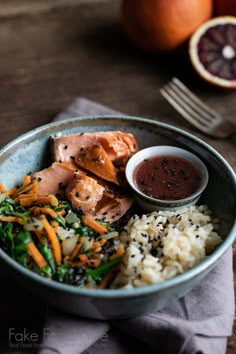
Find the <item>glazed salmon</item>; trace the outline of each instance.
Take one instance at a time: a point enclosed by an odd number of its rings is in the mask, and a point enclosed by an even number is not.
[[[53,194],[69,200],[74,208],[80,207],[85,214],[112,222],[118,220],[121,216],[125,214],[132,204],[133,198],[125,194],[118,185],[124,175],[123,171],[128,158],[138,150],[137,142],[132,134],[115,131],[103,132],[77,134],[52,138],[53,144],[53,151],[55,162],[49,167],[36,173],[32,174],[31,178],[37,178],[39,182],[39,195]]]
[[[103,147],[100,143],[91,146],[85,149],[81,149],[79,153],[75,159],[75,163],[81,167],[93,173],[97,176],[104,180],[112,182],[116,184],[119,184],[116,168],[114,166],[108,155]]]
[[[65,194],[64,193],[64,191],[65,187],[68,183],[73,177],[74,173],[74,169],[68,166],[58,162],[54,162],[51,166],[33,174],[32,173],[31,179],[37,178],[39,187],[38,193],[41,195],[53,194],[55,195],[59,193]]]
[[[117,131],[116,134],[117,137],[121,137],[119,138],[126,144],[127,148],[129,151],[129,156],[134,154],[134,153],[138,151],[138,145],[136,140],[133,135],[134,134],[119,132],[121,131]]]
[[[68,198],[74,208],[81,207],[82,211],[86,214],[112,222],[113,222],[120,218],[128,210],[132,203],[132,198],[124,196],[125,197],[120,196],[119,189],[114,190],[110,183],[103,180],[93,175],[87,176],[85,172],[77,167],[72,163],[65,163],[55,162],[49,167],[31,175],[32,179],[37,178],[39,182],[38,187],[38,195],[45,195],[50,194],[59,195],[63,198]]]
[[[111,223],[114,222],[123,216],[129,209],[132,205],[133,201],[133,198],[127,195],[124,195],[120,196],[110,191],[111,192],[105,192],[103,197],[100,202],[98,202],[95,212],[96,212],[96,218],[99,218]]]
[[[89,212],[90,213],[94,211],[98,201],[102,199],[105,188],[98,184],[96,180],[82,173],[77,172],[69,183],[66,189],[66,195],[69,201],[71,202],[72,206],[76,208],[81,207],[81,208],[85,214]]]
[[[39,182],[39,188],[38,192],[40,195],[55,194],[53,195],[60,194],[61,196],[65,196],[65,189],[73,177],[75,173],[79,171],[78,167],[70,163],[66,163],[54,162],[51,166],[47,168],[33,174],[31,176],[32,179],[36,178]],[[81,174],[86,172],[80,171]]]
[[[137,142],[135,138],[132,134],[119,131],[109,131],[105,132],[85,133],[74,134],[65,136],[57,136],[51,138],[52,142],[52,149],[53,157],[55,161],[68,161],[73,160],[77,156],[81,149],[85,149],[94,144],[99,143],[101,144],[111,160],[112,162],[118,161],[125,158],[126,159],[138,150]]]
[[[96,205],[95,212],[91,215],[95,217],[111,223],[119,219],[129,210],[133,203],[134,199],[123,189],[121,187],[103,180],[96,176],[94,177],[97,181],[105,190],[102,199]]]

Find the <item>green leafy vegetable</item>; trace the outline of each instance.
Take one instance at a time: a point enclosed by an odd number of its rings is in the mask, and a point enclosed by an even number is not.
[[[65,279],[68,274],[68,273],[70,269],[67,267],[63,265],[59,265],[56,270],[56,272],[55,277],[57,281],[62,282],[66,282]]]
[[[15,238],[15,244],[17,245],[22,244],[26,244],[32,241],[32,240],[30,232],[21,230],[21,231],[18,232]]]
[[[115,259],[107,263],[103,264],[98,267],[94,269],[87,269],[86,271],[86,275],[96,281],[100,281],[105,274],[116,265],[120,263],[123,257],[123,254],[122,256]]]
[[[30,233],[26,231],[22,231],[18,232],[14,239],[15,251],[15,259],[26,268],[28,267],[28,261],[29,259],[28,254],[28,250],[26,246],[26,244],[32,241]]]
[[[43,275],[45,277],[51,277],[52,275],[52,270],[50,266],[48,265],[45,266],[39,269],[41,275]]]
[[[64,228],[66,228],[66,225],[62,218],[59,217],[61,216],[56,216],[58,217],[53,218],[53,220],[57,221],[59,225],[60,225]]]
[[[45,244],[41,244],[38,246],[39,250],[50,267],[53,275],[56,271],[56,267],[54,259],[51,248],[47,245]]]
[[[13,224],[11,223],[2,223],[2,225],[0,227],[0,245],[2,249],[12,257],[14,258],[14,248],[13,229]]]
[[[27,219],[27,217],[31,215],[31,212],[26,210],[24,207],[20,206],[18,202],[13,201],[10,197],[6,196],[4,200],[0,203],[0,215],[5,216],[13,216],[22,218],[22,222],[23,224],[26,223]]]

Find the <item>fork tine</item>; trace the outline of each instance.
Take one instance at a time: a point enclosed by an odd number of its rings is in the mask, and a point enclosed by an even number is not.
[[[215,118],[219,116],[219,114],[213,109],[206,104],[196,96],[193,92],[188,89],[188,87],[183,84],[177,77],[173,77],[171,81],[172,82],[186,95],[191,98],[193,102],[195,102],[198,106],[198,107],[203,109],[206,112],[213,118]]]
[[[166,89],[173,98],[184,108],[187,112],[193,116],[192,118],[196,119],[196,120],[209,129],[211,129],[217,125],[217,124],[221,123],[222,119],[219,114],[216,113],[216,115],[213,119],[213,116],[209,116],[204,110],[198,108],[196,104],[191,101],[184,93],[174,86],[173,88],[173,83],[171,82],[167,84],[166,85]]]
[[[173,82],[169,82],[166,86],[169,90],[171,90],[183,100],[188,106],[192,108],[194,112],[196,112],[199,116],[198,120],[204,124],[208,123],[205,121],[207,121],[210,123],[216,119],[216,117],[212,117],[214,116],[208,114],[204,109],[199,107],[192,99],[193,98],[189,98],[187,94],[180,90]]]
[[[205,118],[200,115],[201,114],[192,109],[190,105],[184,101],[182,97],[177,93],[169,86],[167,85],[165,88],[166,92],[170,95],[180,107],[185,110],[188,115],[190,115],[191,119],[193,119],[203,127],[208,128],[210,124],[211,125],[212,125],[211,121],[206,120]]]
[[[198,129],[201,130],[203,130],[203,125],[197,120],[191,116],[189,114],[186,110],[186,109],[182,107],[181,102],[180,103],[174,98],[171,95],[166,89],[162,88],[163,89],[160,89],[161,94],[165,97],[168,102],[181,114],[187,121]]]

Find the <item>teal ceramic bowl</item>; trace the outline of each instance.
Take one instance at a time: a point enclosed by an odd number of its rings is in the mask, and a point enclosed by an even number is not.
[[[206,203],[221,218],[222,222],[220,233],[225,239],[220,246],[208,257],[201,263],[190,270],[176,277],[161,283],[134,289],[102,290],[82,289],[48,280],[28,270],[16,262],[0,249],[0,258],[1,266],[7,268],[19,283],[39,296],[48,304],[75,315],[99,319],[114,319],[136,317],[160,309],[172,303],[184,295],[200,282],[232,244],[236,234],[236,225],[235,221],[236,209],[236,180],[234,172],[221,155],[208,145],[199,139],[179,129],[157,122],[140,118],[125,116],[95,116],[89,117],[76,118],[43,126],[27,133],[5,146],[0,152],[0,180],[8,189],[20,183],[26,173],[37,171],[50,164],[50,154],[49,137],[57,133],[66,134],[80,132],[88,132],[114,130],[120,130],[133,133],[136,137],[140,148],[144,148],[156,145],[165,145],[176,146],[187,150],[200,157],[207,167],[209,174],[209,182],[201,197],[199,203]]]

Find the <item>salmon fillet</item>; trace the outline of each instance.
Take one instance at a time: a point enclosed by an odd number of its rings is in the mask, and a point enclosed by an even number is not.
[[[98,184],[96,180],[82,173],[77,172],[69,183],[66,189],[66,195],[68,199],[71,203],[74,208],[82,207],[81,208],[85,214],[89,212],[90,213],[94,211],[97,204],[99,200],[103,197],[103,193],[105,188]]]
[[[32,179],[37,178],[38,182],[38,186],[39,188],[38,193],[41,195],[53,194],[55,195],[59,193],[63,196],[65,195],[65,189],[70,181],[73,177],[75,173],[76,169],[70,165],[57,162],[54,162],[51,166],[47,168],[33,174],[31,176]]]
[[[132,204],[133,198],[127,195],[117,186],[124,176],[124,171],[125,165],[130,156],[134,154],[138,149],[137,142],[132,134],[119,131],[84,133],[58,137],[52,137],[54,161],[51,166],[31,175],[32,179],[37,178],[39,182],[39,188],[38,193],[41,195],[53,194],[69,200],[74,208],[80,207],[85,214],[111,222],[118,220],[121,216],[125,214]]]
[[[75,163],[81,167],[93,173],[97,176],[103,179],[114,183],[119,184],[117,173],[116,169],[113,164],[105,150],[101,144],[97,143],[97,144],[91,146],[85,149],[81,150],[75,159]]]
[[[96,218],[102,219],[108,222],[112,223],[119,219],[120,218],[128,211],[131,206],[133,202],[133,198],[129,196],[125,195],[119,196],[114,193],[110,192],[105,192],[102,199],[101,200],[97,205],[95,210]]]
[[[81,207],[82,211],[86,214],[112,222],[118,220],[128,210],[132,203],[132,198],[124,196],[125,197],[120,196],[119,189],[112,188],[111,184],[95,176],[87,176],[85,172],[74,165],[75,164],[67,163],[54,162],[51,166],[31,175],[32,179],[37,178],[38,182],[38,195],[45,195],[52,194],[57,195],[59,194],[61,198],[68,198],[74,208]]]
[[[120,131],[108,131],[106,132],[81,133],[64,136],[59,136],[51,137],[52,143],[52,149],[53,157],[55,161],[68,161],[72,160],[77,156],[81,149],[85,149],[94,144],[100,143],[108,155],[112,162],[117,161],[129,157],[138,150],[137,142],[135,138],[132,134],[128,133],[124,133]]]
[[[122,140],[126,145],[129,151],[129,154],[132,155],[136,152],[138,151],[138,145],[136,140],[133,134],[120,132],[121,131],[117,131],[116,134],[116,136],[120,137]]]

